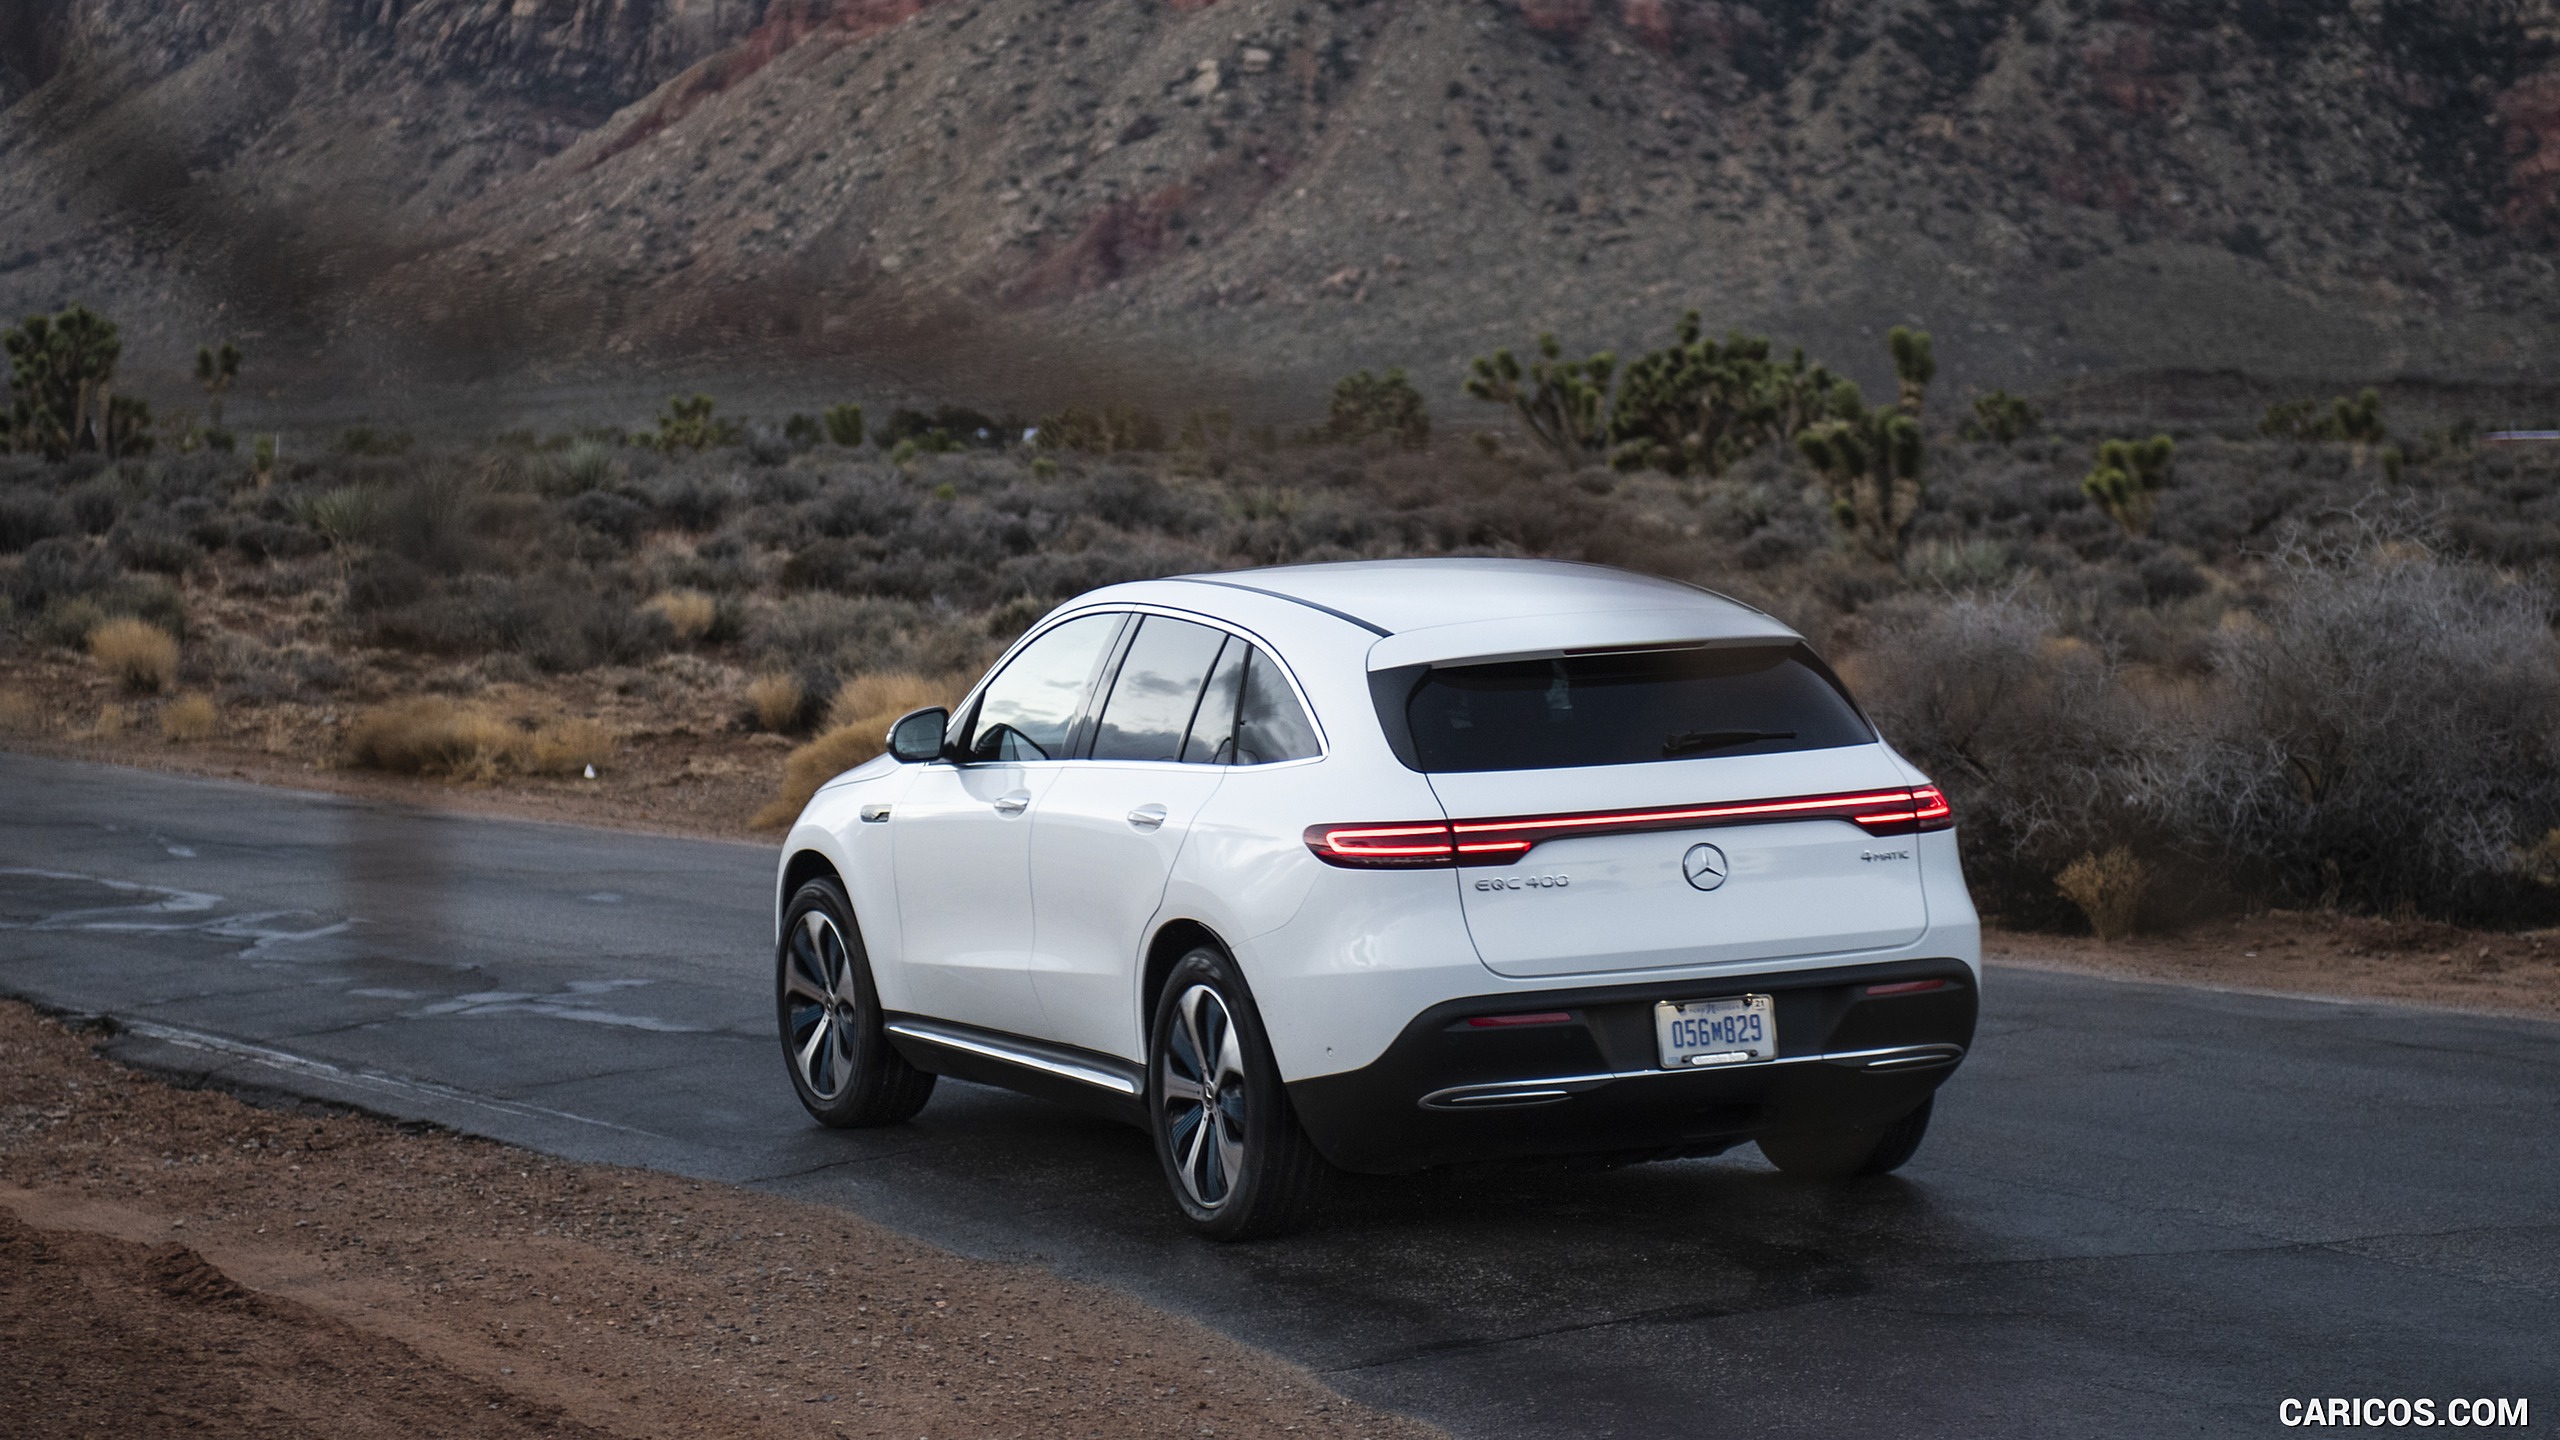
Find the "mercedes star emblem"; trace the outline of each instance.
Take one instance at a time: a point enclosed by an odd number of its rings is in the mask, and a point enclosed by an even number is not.
[[[1715,844],[1701,843],[1689,848],[1682,860],[1683,875],[1689,884],[1700,891],[1714,891],[1724,884],[1729,873],[1729,863],[1724,852]]]

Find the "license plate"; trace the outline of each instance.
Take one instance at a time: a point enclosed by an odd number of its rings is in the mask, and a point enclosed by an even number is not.
[[[1778,1055],[1772,996],[1748,995],[1684,1002],[1660,1002],[1654,1007],[1661,1065],[1667,1069],[1707,1068],[1770,1059]]]

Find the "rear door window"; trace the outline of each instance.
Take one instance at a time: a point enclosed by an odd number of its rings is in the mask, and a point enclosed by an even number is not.
[[[1798,644],[1625,652],[1429,669],[1415,685],[1405,708],[1408,731],[1421,770],[1442,773],[1586,767],[1820,749],[1871,743],[1875,736],[1829,671],[1807,647]]]
[[[1091,755],[1095,760],[1180,761],[1208,677],[1228,639],[1220,630],[1152,614],[1144,618],[1127,651],[1102,712]]]

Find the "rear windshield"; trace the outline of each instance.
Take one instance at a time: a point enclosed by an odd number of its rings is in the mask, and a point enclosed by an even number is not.
[[[1406,717],[1416,758],[1425,772],[1473,772],[1599,766],[1809,750],[1870,743],[1875,737],[1826,668],[1804,645],[1646,651],[1434,668],[1422,675],[1407,703]]]

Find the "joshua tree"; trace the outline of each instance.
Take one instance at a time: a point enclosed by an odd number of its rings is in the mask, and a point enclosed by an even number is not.
[[[1337,443],[1356,443],[1374,438],[1390,440],[1407,449],[1427,448],[1432,425],[1423,396],[1400,368],[1392,368],[1378,376],[1365,369],[1338,382],[1332,394],[1328,420],[1321,437]]]
[[[1916,421],[1922,413],[1926,390],[1936,374],[1932,340],[1928,332],[1897,326],[1888,331],[1888,342],[1898,381],[1898,401],[1900,409]]]
[[[2041,415],[2033,405],[2000,389],[1976,398],[1973,403],[1974,417],[1965,427],[1966,438],[1988,440],[2005,446],[2022,437],[2040,423]]]
[[[1868,408],[1858,387],[1844,379],[1833,386],[1830,402],[1831,418],[1813,424],[1796,437],[1799,451],[1832,492],[1834,518],[1868,556],[1892,565],[1899,562],[1904,534],[1924,495],[1921,477],[1924,447],[1918,422],[1900,406]]]
[[[112,441],[110,385],[122,345],[115,325],[76,303],[54,316],[32,315],[0,335],[10,363],[12,393],[9,432],[13,446],[59,460],[79,449],[98,449]]]
[[[218,431],[224,427],[223,410],[225,397],[235,381],[242,361],[242,354],[233,343],[227,340],[218,347],[200,347],[196,361],[195,379],[208,396],[208,427]]]
[[[1608,437],[1607,411],[1611,384],[1617,368],[1615,355],[1603,350],[1580,362],[1564,360],[1557,337],[1549,333],[1539,336],[1539,359],[1524,368],[1507,348],[1475,359],[1464,390],[1476,398],[1511,406],[1537,439],[1570,460],[1601,449]]]
[[[706,394],[697,394],[689,398],[673,397],[660,418],[654,444],[664,451],[695,450],[736,443],[741,435],[737,422],[715,418],[716,402]]]
[[[1692,309],[1681,318],[1673,347],[1643,354],[1625,368],[1609,417],[1614,462],[1621,468],[1649,467],[1676,475],[1694,471],[1713,476],[1770,442],[1790,439],[1820,417],[1835,378],[1823,367],[1809,363],[1800,349],[1784,364],[1773,361],[1769,339],[1736,331],[1721,342],[1703,338],[1699,314]]]
[[[849,448],[859,446],[864,440],[865,420],[863,408],[857,404],[846,403],[829,407],[821,416],[827,438],[833,444]]]
[[[2154,514],[2156,492],[2167,484],[2174,453],[2174,441],[2163,433],[2145,441],[2112,439],[2100,443],[2095,466],[2082,481],[2083,492],[2131,536],[2145,532]]]

